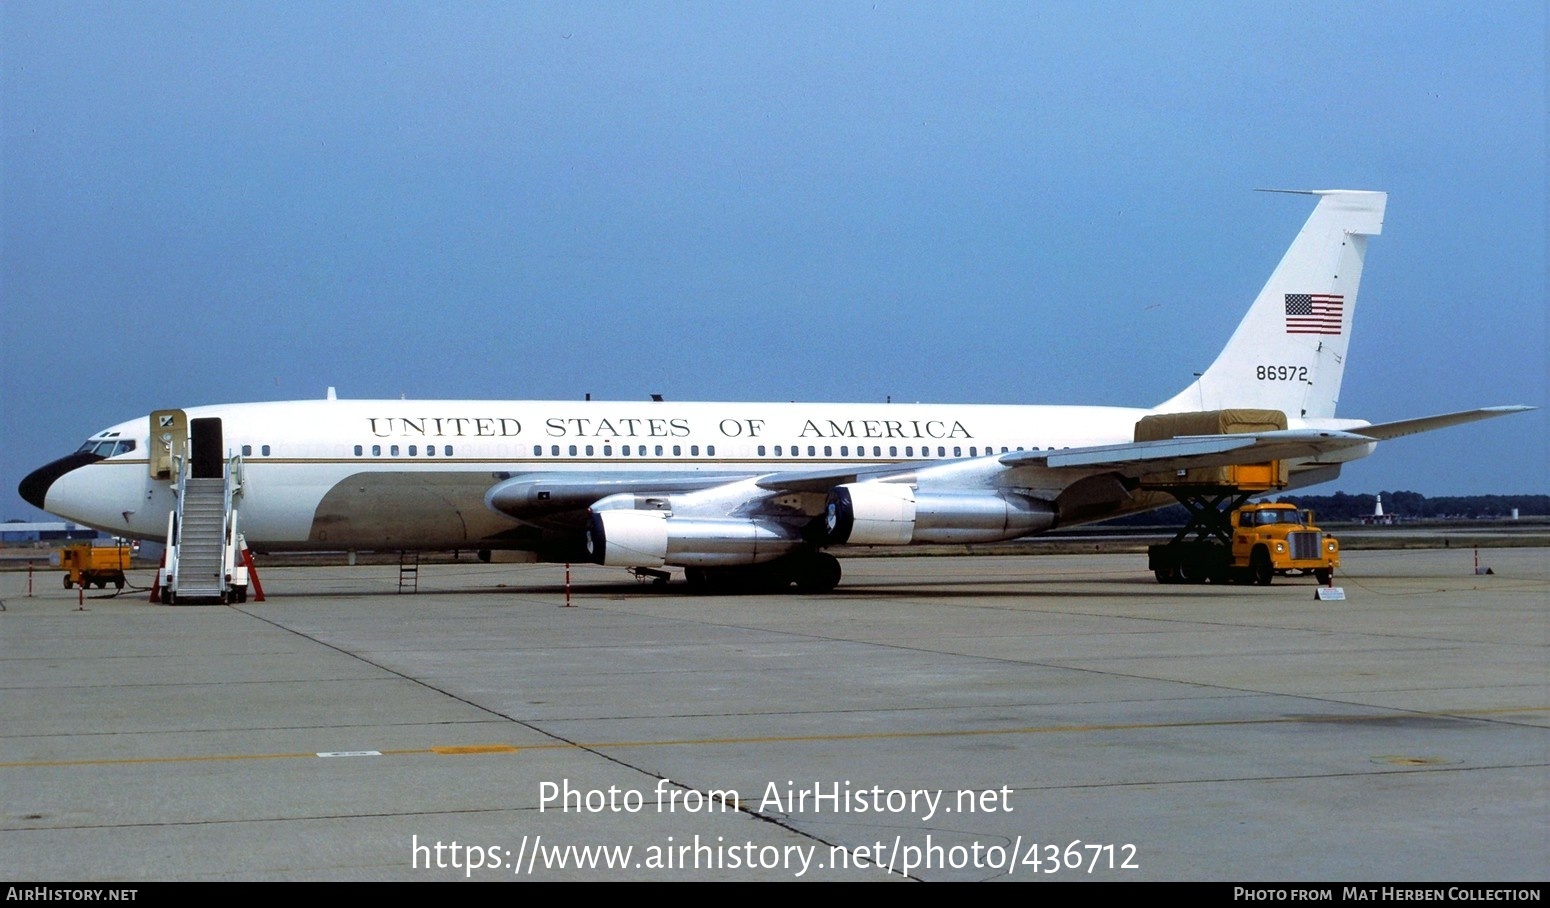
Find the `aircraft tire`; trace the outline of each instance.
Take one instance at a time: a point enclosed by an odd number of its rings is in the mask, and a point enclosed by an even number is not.
[[[842,575],[841,566],[837,558],[826,552],[818,552],[804,562],[796,573],[796,582],[798,593],[824,593],[832,591],[838,584]]]

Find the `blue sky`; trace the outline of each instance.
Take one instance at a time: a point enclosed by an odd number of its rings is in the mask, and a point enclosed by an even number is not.
[[[1148,405],[1167,399],[1213,358],[1309,212],[1309,199],[1251,192],[1256,187],[1384,189],[1391,194],[1384,234],[1371,243],[1339,415],[1385,421],[1492,404],[1546,405],[1546,6],[1542,3],[881,3],[7,3],[0,6],[0,519],[40,517],[14,494],[20,477],[106,425],[168,406],[321,396],[330,384],[351,397],[765,399]],[[1550,491],[1546,414],[1542,411],[1389,443],[1319,492],[1410,489],[1427,495]]]

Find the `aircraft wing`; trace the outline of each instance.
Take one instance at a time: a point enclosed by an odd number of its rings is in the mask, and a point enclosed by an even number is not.
[[[522,474],[493,485],[486,495],[487,506],[522,520],[584,509],[609,496],[621,493],[662,497],[703,492],[719,511],[726,503],[718,491],[751,483],[744,493],[751,500],[768,494],[811,493],[824,494],[840,485],[880,481],[906,482],[969,470],[983,477],[1011,468],[1032,466],[1083,475],[1110,473],[1132,476],[1193,468],[1311,457],[1374,442],[1367,435],[1328,430],[1290,430],[1249,434],[1190,436],[1164,440],[1045,451],[1023,451],[985,457],[770,473],[762,475],[720,473],[704,474]],[[992,478],[974,485],[999,486]]]
[[[1310,458],[1372,443],[1376,440],[1367,434],[1341,431],[1297,429],[1255,433],[1203,436],[1184,436],[1162,440],[1044,451],[1024,451],[1000,455],[1000,462],[1010,467],[1034,465],[1056,470],[1072,470],[1086,473],[1102,471],[1135,476],[1178,470],[1299,458]]]
[[[768,474],[758,478],[755,483],[759,488],[770,491],[789,492],[825,492],[837,485],[861,481],[904,478],[940,461],[917,462],[854,468],[843,468],[807,471],[786,471]]]
[[[1374,442],[1367,434],[1328,430],[1284,430],[1263,433],[1180,437],[1165,440],[1063,449],[1053,451],[1035,450],[993,455],[980,460],[996,461],[1007,467],[1035,466],[1086,473],[1115,472],[1125,475],[1142,475],[1172,470],[1312,457]],[[825,492],[840,484],[878,480],[896,481],[961,466],[974,458],[952,461],[930,461],[857,468],[778,472],[759,477],[754,483],[761,489],[783,492]]]
[[[505,478],[486,492],[488,507],[534,525],[557,530],[585,530],[589,556],[604,564],[659,566],[668,563],[710,567],[756,564],[799,551],[820,537],[829,545],[993,541],[1122,513],[1131,499],[1132,479],[1200,468],[1299,460],[1306,482],[1330,478],[1343,462],[1386,439],[1527,409],[1520,407],[1498,407],[1349,429],[1307,428],[1013,452],[976,457],[773,472],[528,473]]]
[[[1537,409],[1531,406],[1516,405],[1483,408],[1367,426],[1359,429],[1362,434],[1377,440],[1386,440],[1528,410]]]

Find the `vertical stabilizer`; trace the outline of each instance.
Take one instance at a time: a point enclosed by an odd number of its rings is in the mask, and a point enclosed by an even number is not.
[[[1338,401],[1368,237],[1381,233],[1387,194],[1368,191],[1324,190],[1301,193],[1320,197],[1317,206],[1219,356],[1194,384],[1155,409],[1161,412],[1247,408],[1282,410],[1290,418],[1332,418]]]

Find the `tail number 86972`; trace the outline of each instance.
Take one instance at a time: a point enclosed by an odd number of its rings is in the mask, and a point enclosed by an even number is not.
[[[1308,366],[1291,366],[1261,365],[1256,367],[1256,379],[1262,381],[1299,381],[1306,382],[1308,378]]]

